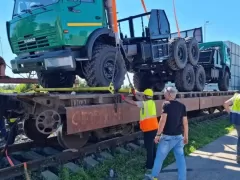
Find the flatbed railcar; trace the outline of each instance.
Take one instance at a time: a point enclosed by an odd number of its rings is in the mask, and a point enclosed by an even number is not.
[[[118,135],[125,135],[130,134],[139,130],[139,109],[136,107],[123,102],[118,95],[106,94],[78,94],[74,95],[70,94],[33,93],[26,93],[24,94],[0,94],[0,101],[9,101],[11,105],[15,104],[12,110],[20,109],[21,121],[23,121],[23,125],[24,131],[27,137],[37,142],[44,142],[51,134],[56,133],[60,145],[65,148],[81,149],[89,141],[96,141]],[[202,110],[208,110],[211,114],[217,109],[223,112],[223,103],[228,99],[234,95],[235,91],[208,91],[204,92],[177,93],[177,100],[185,104],[188,112],[196,112]],[[161,110],[164,99],[163,93],[155,93],[154,98],[157,108],[157,115],[160,117]],[[133,95],[128,95],[127,99],[134,99]],[[9,110],[11,106],[5,107]]]

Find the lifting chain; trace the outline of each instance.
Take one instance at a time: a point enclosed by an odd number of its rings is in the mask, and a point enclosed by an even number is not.
[[[118,103],[121,103],[121,98],[120,94],[115,94],[114,97],[114,107],[115,113],[117,113]]]

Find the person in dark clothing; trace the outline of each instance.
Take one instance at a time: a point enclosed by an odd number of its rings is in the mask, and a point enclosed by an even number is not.
[[[173,149],[175,158],[177,163],[178,171],[178,180],[186,180],[186,164],[184,154],[184,144],[188,144],[188,126],[187,113],[185,105],[175,100],[177,92],[174,88],[170,87],[165,89],[164,94],[166,100],[163,104],[161,118],[159,123],[159,127],[155,139],[155,143],[158,143],[158,146],[156,156],[154,163],[153,169],[151,174],[147,175],[151,180],[157,180],[162,166],[163,162],[167,156],[171,149]]]

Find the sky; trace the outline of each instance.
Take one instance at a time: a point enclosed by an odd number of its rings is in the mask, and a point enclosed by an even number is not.
[[[210,41],[221,40],[225,41],[228,40],[238,44],[240,44],[240,23],[238,21],[240,16],[239,14],[240,0],[230,0],[226,1],[220,0],[175,0],[175,2],[177,17],[180,30],[190,29],[203,26],[206,21],[209,21],[209,23],[206,27],[206,41]],[[3,53],[3,56],[7,64],[10,65],[10,60],[15,57],[11,50],[7,39],[6,30],[6,21],[9,21],[11,18],[14,0],[10,0],[6,1],[0,0],[0,35],[2,43],[3,52],[0,45],[0,57]],[[145,0],[145,4],[149,12],[152,9],[164,9],[168,17],[171,28],[171,32],[177,32],[174,16],[173,5],[172,0]],[[144,12],[141,2],[141,0],[117,0],[117,11],[119,12],[118,17],[119,19],[127,17],[133,15],[139,14]],[[7,76],[16,77],[20,76],[16,74],[13,74],[11,70],[7,67],[6,72]],[[141,29],[141,24],[139,24],[139,29]],[[125,80],[125,85],[127,82]]]

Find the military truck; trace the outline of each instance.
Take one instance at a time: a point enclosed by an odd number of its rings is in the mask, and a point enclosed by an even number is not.
[[[7,23],[7,31],[10,44],[12,51],[18,56],[10,62],[14,73],[27,73],[30,71],[36,71],[40,84],[44,87],[72,87],[75,79],[75,74],[86,80],[89,86],[108,86],[113,79],[116,90],[122,86],[125,77],[126,71],[134,73],[134,85],[140,91],[147,87],[151,87],[155,90],[160,91],[163,89],[165,82],[170,81],[175,82],[179,91],[192,91],[195,84],[195,79],[194,66],[198,65],[199,51],[197,42],[194,37],[186,38],[175,37],[171,39],[170,27],[169,22],[164,10],[153,9],[149,12],[126,18],[118,21],[119,24],[124,21],[129,23],[129,30],[132,37],[125,37],[121,36],[120,53],[115,57],[118,48],[116,48],[115,37],[113,31],[112,5],[110,0],[82,0],[74,1],[64,0],[60,1],[56,0],[24,0],[20,1],[15,1],[12,20]],[[133,19],[150,16],[149,22],[147,27],[142,27],[143,32],[141,37],[135,37],[134,32]]]
[[[194,91],[201,91],[205,88],[207,84],[211,85],[218,84],[218,89],[221,91],[228,91],[231,78],[232,74],[230,69],[232,68],[232,64],[236,65],[236,62],[232,62],[232,55],[230,54],[238,55],[238,52],[235,47],[231,49],[227,44],[232,44],[229,42],[221,41],[203,42],[203,38],[202,27],[195,28],[181,32],[181,37],[185,38],[190,37],[194,37],[198,42],[199,50],[200,52],[198,64],[194,68],[196,78],[195,82],[195,86]],[[172,38],[177,36],[177,33],[172,33],[171,36]],[[233,76],[238,76],[236,72]],[[234,71],[238,72],[237,69]]]
[[[201,74],[202,80],[206,79],[205,82],[208,83],[217,83],[218,85],[218,89],[221,91],[228,91],[229,87],[229,82],[231,78],[231,70],[230,72],[231,66],[231,60],[230,49],[226,44],[224,41],[215,41],[211,42],[199,43],[200,53],[199,64],[197,73]]]

